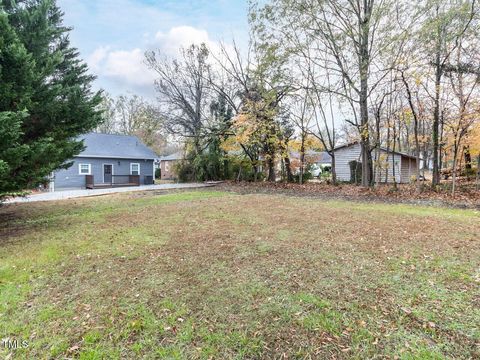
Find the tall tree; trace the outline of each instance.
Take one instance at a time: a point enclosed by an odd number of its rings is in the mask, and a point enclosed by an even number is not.
[[[16,184],[16,179],[11,177],[13,170],[20,167],[29,150],[28,146],[21,143],[22,133],[22,123],[28,115],[26,110],[31,104],[32,85],[34,80],[34,63],[31,56],[19,40],[8,21],[7,15],[0,10],[0,199],[8,193],[21,190],[21,184]]]
[[[10,95],[1,104],[2,117],[5,118],[5,112],[16,112],[24,110],[21,117],[15,116],[14,126],[20,129],[14,140],[15,148],[22,147],[22,154],[14,161],[8,158],[3,158],[3,176],[7,181],[2,182],[1,192],[12,192],[34,187],[43,182],[48,175],[56,169],[70,166],[69,160],[83,149],[83,142],[76,140],[78,136],[95,128],[101,120],[101,114],[96,108],[101,100],[100,93],[92,93],[91,86],[94,76],[88,74],[88,68],[79,57],[78,51],[70,45],[68,34],[71,29],[63,24],[63,14],[53,0],[1,0],[0,11],[5,24],[5,16],[15,35],[7,35],[15,38],[12,43],[5,42],[1,44],[3,50],[11,51],[13,45],[18,51],[18,63],[7,65],[2,72],[8,73],[12,81],[22,85],[28,76],[28,84],[12,88],[18,94],[13,94],[8,90],[4,92]],[[21,74],[15,69],[25,61],[25,50],[32,61],[27,67],[26,72]]]
[[[145,144],[154,149],[157,153],[161,153],[164,149],[166,145],[167,139],[163,130],[163,119],[158,109],[152,104],[140,96],[136,95],[123,95],[113,98],[108,95],[104,94],[100,106],[102,113],[103,120],[96,130],[98,132],[129,135],[134,135],[140,138]]]
[[[205,44],[192,45],[186,49],[182,49],[180,59],[174,60],[166,58],[157,51],[146,52],[146,62],[158,75],[155,85],[158,96],[161,114],[164,119],[166,129],[172,134],[180,136],[191,141],[196,155],[201,154],[204,146],[203,140],[208,133],[208,128],[210,117],[209,105],[213,99],[212,95],[208,90],[208,79],[209,67],[208,60],[209,52]]]
[[[428,57],[434,73],[434,89],[432,97],[433,101],[432,146],[433,165],[432,182],[432,186],[438,185],[440,181],[440,146],[441,130],[443,126],[441,111],[441,97],[443,86],[442,82],[447,66],[452,54],[458,47],[459,41],[468,29],[472,21],[478,12],[477,5],[475,0],[457,1],[451,1],[434,0],[430,1],[426,1],[424,7],[425,18],[423,20],[423,25],[419,32],[419,36],[423,51]]]
[[[330,73],[331,78],[335,80],[329,90],[337,95],[350,106],[354,118],[352,122],[357,129],[361,140],[362,155],[362,185],[367,186],[372,185],[372,163],[369,127],[369,99],[372,92],[388,72],[388,68],[380,64],[378,60],[383,53],[388,52],[396,55],[399,51],[392,40],[393,34],[397,35],[391,19],[395,18],[393,1],[355,0],[326,0],[322,1],[310,0],[272,0],[260,11],[258,30],[269,35],[264,37],[269,41],[275,40],[280,44],[288,44],[292,38],[291,33],[301,32],[304,44],[299,47],[295,42],[290,51],[297,52],[302,46],[315,47],[315,57],[326,59],[324,71]],[[396,56],[390,56],[391,61]]]
[[[299,152],[300,158],[299,179],[299,183],[303,185],[303,181],[305,169],[306,139],[310,133],[310,123],[313,117],[312,108],[310,100],[306,92],[301,92],[292,99],[291,112],[292,121],[296,126],[299,132],[300,142]]]
[[[406,96],[409,106],[411,115],[413,119],[414,139],[415,146],[416,168],[415,167],[416,175],[415,181],[416,183],[416,190],[419,194],[422,190],[422,185],[420,181],[420,150],[419,129],[420,117],[418,113],[417,106],[415,106],[415,97],[405,74],[405,71],[399,71],[402,82],[405,88]]]
[[[463,46],[464,41],[460,38],[456,51],[454,68],[456,71],[446,74],[450,79],[451,87],[456,101],[451,107],[453,111],[451,115],[446,121],[446,126],[450,136],[453,156],[452,173],[452,196],[455,196],[457,177],[457,171],[459,160],[463,152],[463,143],[471,128],[477,120],[477,107],[479,106],[477,98],[478,94],[477,87],[479,80],[479,75],[457,70],[461,67],[462,61],[466,59],[463,56],[466,50]]]

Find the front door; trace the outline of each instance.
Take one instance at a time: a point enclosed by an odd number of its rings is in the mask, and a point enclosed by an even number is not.
[[[104,183],[112,183],[112,165],[110,164],[105,164],[103,165],[104,177]]]

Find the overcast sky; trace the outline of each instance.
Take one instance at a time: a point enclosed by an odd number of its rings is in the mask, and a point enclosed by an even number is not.
[[[144,51],[151,49],[159,49],[166,55],[174,57],[180,46],[187,46],[191,44],[204,42],[212,44],[221,41],[230,42],[233,38],[241,45],[247,44],[248,35],[247,12],[247,2],[242,0],[94,0],[56,0],[65,13],[64,24],[73,27],[70,37],[72,45],[79,49],[82,57],[88,64],[91,72],[98,76],[95,86],[104,89],[112,95],[124,94],[128,92],[154,98],[153,80],[155,76],[144,64]]]

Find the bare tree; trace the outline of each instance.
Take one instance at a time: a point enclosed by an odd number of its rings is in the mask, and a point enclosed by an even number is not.
[[[400,74],[401,80],[405,88],[407,100],[411,111],[414,122],[414,138],[415,146],[416,168],[416,176],[415,180],[416,182],[416,190],[418,193],[422,190],[421,186],[420,177],[420,152],[419,129],[419,115],[416,107],[414,103],[414,96],[410,87],[410,84],[405,75],[405,71],[399,70]]]
[[[180,58],[172,60],[164,57],[157,51],[146,52],[146,64],[157,73],[158,77],[155,83],[161,115],[164,119],[166,128],[169,133],[191,140],[196,154],[200,154],[204,145],[202,141],[208,132],[208,123],[211,118],[209,106],[213,99],[211,94],[208,90],[208,74],[210,66],[207,60],[210,53],[204,44],[201,45],[192,45],[186,49],[182,49]]]
[[[299,153],[300,157],[299,180],[299,184],[303,184],[305,168],[305,158],[306,148],[305,144],[308,136],[310,134],[311,122],[313,115],[313,107],[309,97],[305,90],[298,92],[291,97],[290,113],[292,121],[296,126],[299,132],[300,142],[300,149]]]
[[[131,135],[137,136],[146,144],[154,149],[157,153],[161,153],[166,145],[167,139],[163,129],[163,119],[158,109],[152,104],[143,98],[137,95],[121,95],[116,98],[106,95],[101,105],[103,112],[104,122],[95,130],[104,133]]]
[[[277,39],[280,44],[298,37],[291,27],[302,34],[301,39],[305,40],[303,46],[309,47],[314,51],[311,60],[317,65],[321,65],[323,72],[329,74],[331,82],[328,91],[337,96],[340,102],[350,107],[352,114],[351,124],[357,128],[361,140],[362,156],[362,184],[367,187],[373,183],[369,110],[369,100],[372,93],[390,71],[391,65],[378,61],[384,53],[389,53],[388,59],[393,62],[401,51],[401,47],[395,45],[391,34],[398,36],[404,29],[394,27],[391,19],[396,19],[396,11],[399,6],[392,0],[375,1],[371,0],[272,0],[270,5],[263,7],[262,19],[270,26],[258,27],[262,32],[266,28],[270,29],[270,39],[278,33]],[[293,41],[290,51],[295,52],[303,51],[297,41]],[[317,84],[322,83],[315,78]]]
[[[462,71],[461,67],[465,60],[462,56],[466,50],[462,45],[463,41],[459,38],[459,44],[456,50],[456,57],[455,66],[447,68],[447,75],[450,79],[451,87],[456,99],[456,106],[453,107],[457,109],[456,114],[452,114],[451,118],[446,120],[446,125],[451,135],[453,152],[452,177],[452,196],[455,195],[457,175],[458,160],[461,150],[463,150],[462,144],[466,136],[476,120],[476,114],[469,108],[473,98],[479,93],[475,91],[479,81],[479,74],[474,74],[470,71]]]
[[[433,163],[432,186],[438,185],[440,181],[440,160],[441,128],[443,124],[441,110],[442,79],[443,77],[452,53],[457,49],[460,39],[468,29],[478,10],[476,4],[476,0],[471,0],[455,2],[448,2],[440,0],[434,0],[425,3],[424,9],[425,17],[423,20],[423,25],[419,32],[420,43],[424,51],[430,58],[430,62],[434,71],[434,90],[432,98],[434,103],[433,112],[433,120],[432,129]]]
[[[108,94],[104,92],[102,96],[102,100],[99,107],[102,112],[102,116],[103,120],[101,124],[95,129],[96,132],[103,133],[111,134],[117,132],[117,123],[115,115],[116,114],[115,107],[115,100]]]

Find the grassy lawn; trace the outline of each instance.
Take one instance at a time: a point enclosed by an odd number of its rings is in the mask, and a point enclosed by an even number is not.
[[[390,358],[407,359],[480,358],[480,214],[474,211],[329,201],[273,195],[243,195],[210,190],[161,194],[133,193],[70,201],[24,204],[0,208],[0,337],[28,342],[28,347],[10,351],[0,347],[0,357],[25,358],[133,359],[138,358],[194,359],[227,358],[243,359],[272,358]]]

